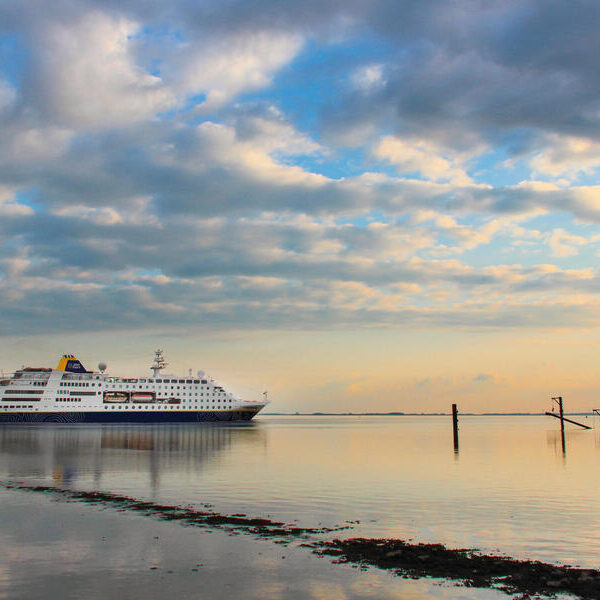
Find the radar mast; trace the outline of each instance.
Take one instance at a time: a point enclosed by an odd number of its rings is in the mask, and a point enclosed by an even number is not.
[[[154,352],[154,362],[151,367],[151,369],[153,372],[153,377],[155,378],[160,375],[159,371],[168,365],[164,357],[163,350],[159,349]]]

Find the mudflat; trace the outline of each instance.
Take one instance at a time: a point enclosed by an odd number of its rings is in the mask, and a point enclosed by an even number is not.
[[[255,538],[263,538],[286,546],[296,542],[297,547],[306,549],[319,556],[333,558],[336,563],[346,563],[363,568],[374,567],[388,571],[399,577],[411,579],[436,578],[448,580],[464,587],[495,590],[511,594],[521,594],[522,598],[537,596],[552,597],[560,593],[569,593],[586,600],[600,598],[600,571],[485,554],[480,553],[475,549],[451,549],[439,544],[413,543],[399,539],[359,538],[326,540],[322,537],[352,527],[348,525],[335,528],[307,528],[265,518],[251,517],[244,514],[224,514],[216,512],[208,505],[202,509],[162,504],[109,492],[86,490],[75,490],[43,485],[27,485],[22,483],[4,482],[0,486],[5,489],[46,495],[59,500],[103,506],[150,517],[163,521],[175,521],[182,525],[222,530],[232,535],[247,534]]]

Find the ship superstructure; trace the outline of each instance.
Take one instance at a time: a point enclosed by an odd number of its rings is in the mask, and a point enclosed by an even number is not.
[[[88,371],[74,355],[64,354],[56,369],[27,367],[17,370],[12,376],[0,378],[0,422],[64,422],[115,423],[152,422],[243,421],[248,421],[266,405],[266,401],[251,402],[239,398],[228,392],[211,378],[199,372],[197,377],[187,376],[162,375],[161,370],[167,365],[162,351],[157,349],[151,369],[153,374],[147,377],[134,378],[116,377],[106,373],[106,364],[100,363],[98,371]]]

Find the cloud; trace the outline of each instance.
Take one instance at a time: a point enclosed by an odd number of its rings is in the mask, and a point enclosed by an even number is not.
[[[14,214],[0,224],[0,236],[22,241],[19,252],[7,257],[1,268],[0,293],[5,309],[0,325],[7,332],[29,312],[33,328],[139,326],[146,320],[175,326],[208,320],[221,327],[285,327],[294,322],[307,327],[365,325],[416,327],[533,327],[550,323],[555,327],[589,325],[599,318],[595,300],[600,284],[597,271],[506,265],[475,268],[456,259],[434,260],[420,256],[436,244],[431,228],[439,219],[419,225],[379,223],[365,225],[326,223],[317,218],[267,213],[250,218],[182,218],[176,213],[152,219],[152,204],[143,198],[134,199],[120,209],[74,206],[46,214]],[[73,314],[82,314],[90,308],[96,317],[67,322],[61,315],[66,305]],[[456,224],[439,221],[445,227]]]
[[[572,180],[577,180],[582,174],[591,174],[600,167],[600,143],[586,137],[566,136],[553,134],[545,137],[538,152],[530,159],[530,164],[535,173],[553,177],[567,177]]]
[[[548,237],[548,243],[552,250],[552,255],[556,257],[561,257],[576,256],[579,252],[578,247],[583,246],[589,243],[588,239],[581,236],[573,235],[568,233],[563,229],[558,228],[552,231]]]
[[[598,8],[586,2],[567,8],[559,2],[491,2],[466,6],[459,3],[402,1],[244,2],[229,0],[219,3],[130,1],[33,2],[3,5],[0,31],[10,35],[0,54],[0,262],[1,330],[145,327],[149,322],[178,326],[209,322],[219,327],[334,327],[515,328],[596,326],[599,274],[586,257],[599,243],[593,226],[600,221],[600,193],[593,181],[598,166],[597,34]]]
[[[472,181],[463,169],[457,166],[457,159],[442,156],[443,151],[434,144],[425,140],[404,140],[390,136],[385,136],[375,148],[375,155],[379,158],[384,159],[396,165],[399,171],[403,173],[416,172],[428,179],[435,181],[445,180],[458,185],[469,185]]]
[[[360,91],[369,92],[384,85],[385,81],[384,65],[380,64],[371,64],[363,66],[356,70],[352,76],[353,83]]]
[[[7,82],[0,79],[0,113],[7,110],[15,104],[17,97],[17,93],[14,87]]]
[[[98,11],[93,11],[68,22],[50,19],[36,28],[38,50],[34,55],[34,70],[31,78],[33,89],[32,97],[40,113],[69,127],[88,127],[93,128],[127,124],[146,119],[173,106],[176,98],[159,77],[143,71],[136,63],[132,39],[140,29],[139,23]]]
[[[14,190],[7,187],[0,187],[0,215],[7,219],[14,218],[20,218],[32,215],[34,214],[34,210],[29,206],[20,202],[17,198]]]
[[[236,32],[223,36],[203,37],[193,43],[184,43],[176,59],[174,72],[171,76],[175,79],[175,86],[185,94],[204,94],[206,98],[199,103],[202,109],[207,111],[222,105],[243,91],[251,91],[267,86],[271,81],[272,75],[291,60],[300,51],[303,41],[301,36],[283,31],[265,30],[266,31]]]

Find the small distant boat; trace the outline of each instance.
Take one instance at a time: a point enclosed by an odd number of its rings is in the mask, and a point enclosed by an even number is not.
[[[0,423],[40,422],[89,423],[117,423],[231,421],[249,421],[269,402],[243,400],[228,392],[212,379],[206,377],[200,372],[197,378],[161,374],[161,370],[167,365],[161,350],[157,350],[151,368],[153,375],[148,377],[126,378],[113,376],[106,373],[106,364],[98,364],[99,371],[88,371],[73,354],[63,355],[56,369],[28,367],[18,370],[10,377],[3,376],[0,382]]]

